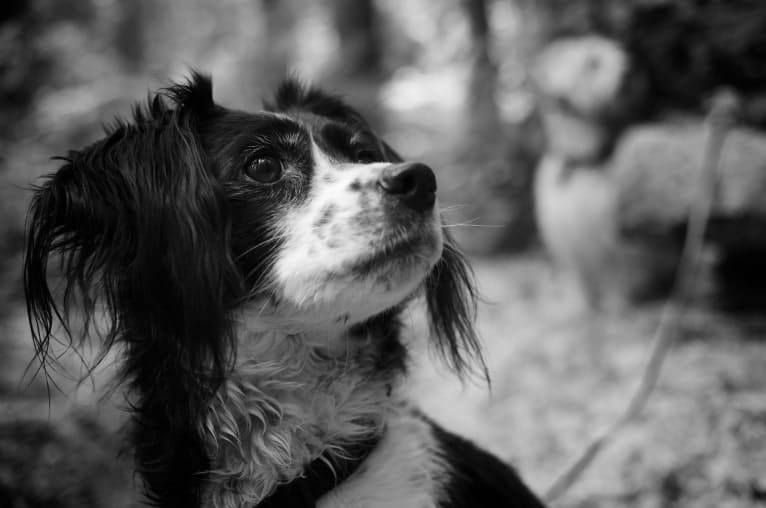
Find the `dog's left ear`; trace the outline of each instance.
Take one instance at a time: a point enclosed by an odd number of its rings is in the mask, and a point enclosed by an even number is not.
[[[481,374],[488,380],[488,375],[480,342],[474,327],[478,296],[473,273],[464,256],[458,249],[448,231],[443,228],[444,242],[443,253],[426,280],[426,301],[432,336],[436,342],[437,350],[449,366],[460,375],[473,371],[477,367],[481,370]]]
[[[387,162],[397,163],[404,162],[404,158],[396,151],[385,141],[378,137],[384,157]]]

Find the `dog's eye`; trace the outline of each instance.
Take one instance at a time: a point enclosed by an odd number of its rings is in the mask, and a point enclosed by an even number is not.
[[[380,161],[377,153],[371,150],[367,149],[360,149],[355,153],[355,158],[359,163],[366,164]]]
[[[255,158],[245,167],[245,173],[254,180],[261,183],[273,183],[277,181],[282,177],[283,169],[281,162],[273,158]]]

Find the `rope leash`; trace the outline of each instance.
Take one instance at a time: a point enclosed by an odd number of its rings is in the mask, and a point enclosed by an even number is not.
[[[551,485],[544,494],[544,501],[552,503],[572,487],[598,455],[618,434],[624,427],[638,416],[646,405],[657,384],[665,358],[675,339],[684,311],[693,292],[695,282],[701,269],[700,256],[703,247],[705,233],[715,199],[721,157],[727,136],[736,121],[739,109],[738,97],[731,91],[723,89],[713,97],[710,109],[705,120],[705,131],[704,150],[700,171],[697,195],[690,205],[687,228],[680,260],[671,296],[663,306],[659,322],[653,336],[649,356],[637,389],[620,417],[602,433],[591,441],[574,463],[567,468]]]

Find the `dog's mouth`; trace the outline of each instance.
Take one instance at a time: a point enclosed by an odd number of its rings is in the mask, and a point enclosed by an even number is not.
[[[421,265],[427,270],[435,263],[441,253],[441,238],[431,232],[419,232],[384,240],[373,246],[370,252],[351,263],[350,269],[354,274],[362,277],[383,272],[406,270]]]

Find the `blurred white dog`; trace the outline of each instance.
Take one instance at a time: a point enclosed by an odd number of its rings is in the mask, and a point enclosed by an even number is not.
[[[625,52],[611,40],[596,36],[562,39],[553,43],[540,55],[535,71],[535,79],[539,91],[542,117],[549,143],[537,170],[534,189],[536,219],[542,240],[557,264],[574,276],[591,308],[599,308],[616,294],[614,280],[618,245],[616,215],[616,189],[605,160],[612,148],[617,132],[612,127],[614,118],[619,118],[619,107],[616,100],[621,94],[629,67],[629,60]]]

